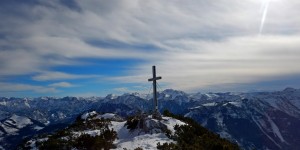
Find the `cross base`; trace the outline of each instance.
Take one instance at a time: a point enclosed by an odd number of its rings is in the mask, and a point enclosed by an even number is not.
[[[153,119],[162,120],[162,116],[161,115],[158,111],[154,111],[152,114],[152,117]]]

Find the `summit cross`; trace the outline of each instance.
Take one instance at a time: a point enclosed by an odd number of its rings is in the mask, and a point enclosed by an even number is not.
[[[157,93],[157,80],[159,80],[163,78],[161,77],[156,77],[156,70],[155,66],[152,66],[152,68],[153,78],[148,79],[148,81],[152,81],[153,83],[153,95],[154,107],[153,118],[160,119],[161,117],[159,112],[158,109]]]

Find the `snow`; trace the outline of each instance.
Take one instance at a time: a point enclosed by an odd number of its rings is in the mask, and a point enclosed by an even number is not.
[[[136,93],[132,93],[132,95],[139,97],[143,99],[147,99],[149,95],[147,94],[146,94],[135,92]]]
[[[217,97],[219,96],[217,95],[212,93],[208,93],[203,95],[206,96],[208,100],[212,100],[216,98]]]
[[[240,102],[229,102],[229,104],[231,104],[237,107],[241,107],[242,103]]]
[[[44,128],[45,127],[35,126],[34,129],[38,131]]]
[[[1,103],[0,101],[0,105],[6,106],[7,104],[7,102],[6,101],[2,101]]]
[[[97,114],[97,112],[95,111],[91,111],[93,112],[88,112],[83,114],[81,117],[81,119],[85,120],[90,116]]]
[[[276,99],[272,97],[267,97],[257,96],[259,97],[270,104],[272,107],[279,109],[278,104],[278,99]]]
[[[174,141],[170,139],[163,133],[150,134],[146,134],[137,130],[131,132],[124,126],[126,122],[114,122],[113,120],[112,124],[112,128],[118,133],[118,139],[114,141],[114,145],[115,143],[117,147],[116,149],[118,149],[123,150],[124,148],[129,149],[134,149],[138,147],[145,149],[156,149],[157,145],[158,142],[162,143],[160,144],[167,142],[174,142]],[[173,125],[171,124],[175,122],[177,122],[169,119],[169,126]]]
[[[87,134],[94,137],[94,136],[99,135],[100,135],[101,131],[97,129],[98,130],[88,130],[76,132],[73,132],[74,136],[77,137],[83,134]]]
[[[271,137],[264,131],[264,129],[254,117],[254,116],[251,115],[251,119],[255,122],[261,131],[272,141],[275,145],[281,149],[281,146]]]
[[[203,94],[209,98],[212,98],[214,96],[210,94]]]
[[[222,131],[217,133],[221,136],[220,137],[228,139],[232,139],[232,137],[229,133],[225,131]]]
[[[170,143],[171,142],[175,142],[167,137],[164,133],[157,133],[151,134],[143,132],[141,129],[139,129],[132,131],[128,130],[125,125],[126,121],[119,122],[117,121],[111,121],[112,125],[108,128],[112,129],[117,132],[118,137],[114,142],[114,144],[118,147],[115,149],[119,150],[123,150],[124,148],[129,149],[134,149],[138,147],[145,149],[156,149],[158,141],[162,144],[166,142]],[[181,125],[186,124],[178,120],[168,117],[163,117],[162,123],[166,125],[173,133],[175,132],[173,128],[177,124]],[[87,131],[74,132],[74,136],[79,136],[82,134],[88,134],[92,136],[98,135],[102,132],[99,130],[85,130]],[[111,116],[114,114],[108,114],[104,116]],[[154,120],[157,121],[158,123],[158,120]],[[150,119],[153,120],[155,119]]]
[[[38,150],[38,148],[36,146],[36,142],[41,142],[46,141],[49,139],[47,138],[41,138],[43,139],[32,140],[28,141],[29,144],[31,148],[31,150]]]
[[[274,120],[270,120],[272,119],[267,115],[266,115],[270,124],[271,124],[271,129],[272,127],[273,133],[282,141],[280,142],[285,142],[285,141],[280,132],[278,127],[277,126],[273,121]]]
[[[16,115],[12,115],[11,117],[4,121],[1,125],[1,126],[5,131],[7,133],[13,135],[18,134],[17,132],[22,128],[28,125],[33,124],[29,118],[25,117],[18,116]]]
[[[184,92],[170,89],[167,89],[162,92],[165,96],[165,98],[167,98],[171,100],[175,100],[177,98],[175,97],[185,96],[186,94]],[[187,100],[183,99],[178,99],[180,104],[184,101],[188,101]]]
[[[168,129],[172,131],[173,134],[175,132],[174,127],[176,124],[179,125],[183,125],[187,124],[181,121],[170,117],[163,117],[163,120],[161,122],[166,125],[167,125]]]
[[[270,106],[274,107],[274,110],[280,110],[291,115],[299,117],[300,100],[300,90],[290,89],[285,89],[287,90],[276,92],[245,93],[237,94],[239,97],[229,94],[215,94],[211,93],[205,94],[198,93],[191,95],[186,94],[182,95],[178,99],[182,98],[199,99],[199,101],[195,101],[195,103],[188,103],[191,105],[185,105],[181,107],[191,107],[189,112],[184,116],[190,116],[194,115],[197,119],[197,114],[203,111],[191,110],[198,108],[210,109],[214,110],[213,106],[223,103],[226,106],[233,105],[239,107],[243,106],[243,109],[252,110],[252,107],[258,108],[253,110],[257,115],[253,113],[258,127],[262,130],[261,134],[270,135],[266,138],[271,138],[275,142],[285,141],[289,142],[289,140],[285,135],[285,134],[278,124],[273,120],[266,118],[260,118],[260,113],[264,116],[263,112],[269,110]],[[2,119],[6,118],[10,114],[14,111],[21,111],[19,110],[27,107],[22,106],[28,102],[32,108],[23,111],[31,118],[38,118],[40,122],[42,117],[43,122],[47,121],[49,123],[46,119],[52,119],[50,116],[52,112],[66,112],[60,110],[64,108],[66,103],[60,103],[59,99],[47,97],[45,98],[38,98],[33,101],[23,101],[23,99],[12,98],[11,100],[6,99],[0,100],[0,106],[6,109],[0,111],[3,112]],[[74,104],[70,105],[71,115],[86,111],[95,103],[88,101],[88,104],[85,104],[87,99],[82,99],[84,106],[79,109],[71,109],[73,108],[77,108],[77,100]],[[0,124],[4,128],[3,133],[0,130],[0,135],[5,133],[7,130],[10,134],[19,132],[18,128],[13,128],[16,123],[12,119]],[[128,105],[127,101],[120,101],[126,99],[125,95],[118,98],[115,95],[111,95],[110,99],[100,98],[98,99],[94,98],[96,102],[103,103],[104,99],[110,101],[117,98],[118,99],[112,102]],[[180,92],[174,90],[170,90],[165,92],[160,93],[161,97],[167,100],[174,98],[179,95],[180,96]],[[231,108],[230,106],[228,114],[232,117],[243,117],[250,120],[248,114],[239,113],[239,109]],[[219,124],[223,124],[223,118],[219,114],[215,116]],[[202,119],[199,115],[198,119],[202,121],[202,125],[206,125],[207,121],[204,116]],[[169,129],[173,129],[172,127],[175,123],[169,122],[162,120],[167,126],[170,123]],[[113,114],[104,114],[102,118],[112,118]],[[39,113],[26,113],[31,110],[36,109],[40,111]],[[91,115],[87,113],[82,115],[82,119],[87,119],[87,117]],[[132,103],[138,100],[132,96]],[[49,107],[49,109],[39,109],[45,106]],[[54,123],[60,119],[52,118]],[[22,123],[18,125],[23,127],[27,123]],[[58,117],[60,114],[53,114],[53,117]],[[222,128],[225,132],[220,135],[226,135],[226,130]],[[134,92],[134,96],[138,96],[138,94]],[[38,130],[40,127],[32,127]],[[47,102],[40,101],[43,99]],[[212,116],[211,113],[207,118]],[[151,97],[151,94],[147,95]],[[298,108],[294,107],[292,106],[297,106]],[[277,117],[276,115],[271,117]],[[289,121],[287,117],[287,123]],[[291,121],[291,126],[293,125]]]
[[[33,124],[29,118],[25,117],[17,116],[18,115],[13,115],[10,119],[14,120],[15,124],[13,124],[17,126],[17,128],[22,128],[30,124]]]
[[[216,106],[218,104],[216,102],[212,102],[212,103],[201,104],[204,106],[211,107],[212,106]]]
[[[257,119],[257,121],[260,125],[261,126],[266,129],[267,127],[268,129],[266,122],[262,119]]]
[[[13,120],[9,120],[11,119],[7,120],[2,124],[9,126],[14,124]]]
[[[14,134],[19,130],[17,129],[12,127],[6,126],[8,125],[1,124],[1,126],[5,131],[6,133],[14,135],[12,134]]]
[[[48,121],[45,123],[46,126],[50,124],[52,122]]]
[[[27,99],[24,103],[26,107],[27,106],[29,108],[31,108],[28,102],[27,103]]]
[[[110,119],[116,118],[114,117],[117,115],[110,113],[106,113],[102,115],[98,115],[97,118]]]
[[[145,134],[136,136],[132,138],[130,138],[119,140],[118,140],[114,143],[117,144],[117,149],[123,150],[125,148],[130,149],[134,149],[138,147],[139,147],[143,149],[148,149],[153,150],[151,149],[156,149],[157,145],[158,142],[162,143],[161,144],[166,142],[171,143],[169,142],[174,142],[174,141],[168,138],[165,134],[159,133],[157,134]]]
[[[5,150],[1,145],[0,146],[0,150]]]
[[[199,106],[195,106],[197,107],[188,108],[191,109],[189,110],[196,109],[203,107],[203,105]],[[185,115],[185,117],[186,117],[186,116]]]
[[[192,98],[196,100],[200,100],[202,98],[202,94],[199,92],[197,93],[188,94],[190,95],[187,97]]]
[[[223,121],[223,117],[221,113],[220,112],[216,114],[214,114],[214,118],[215,118],[218,125],[219,126],[223,127],[224,126]]]
[[[111,100],[119,98],[118,97],[118,96],[114,94],[110,94],[106,96],[106,98]]]
[[[130,149],[134,149],[138,147],[145,149],[156,149],[158,141],[162,144],[166,142],[175,142],[167,137],[164,133],[160,133],[152,132],[155,134],[145,133],[142,129],[138,129],[131,131],[125,126],[126,121],[111,121],[112,125],[108,128],[112,129],[117,132],[118,138],[113,143],[117,146],[116,150],[117,149],[123,150],[123,148]],[[163,117],[163,118],[160,122],[166,125],[169,130],[173,133],[175,132],[174,127],[177,123],[179,125],[183,125],[186,123],[179,121],[179,120],[168,117]],[[89,131],[85,131],[78,133],[74,133],[78,135],[79,135],[83,133],[89,134],[93,136],[96,135],[100,134],[100,130],[87,130]],[[159,121],[151,118],[149,118],[146,121],[146,124],[148,120],[148,125],[145,126],[149,127],[159,122]],[[108,114],[100,115],[99,116],[107,118],[115,117],[115,114],[106,113]]]

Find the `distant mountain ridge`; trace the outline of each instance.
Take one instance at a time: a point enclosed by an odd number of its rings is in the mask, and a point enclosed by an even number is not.
[[[180,91],[169,89],[160,92],[158,96],[159,107],[160,111],[167,109],[172,113],[179,114],[192,118],[207,128],[221,136],[236,142],[245,149],[297,149],[297,143],[300,143],[300,131],[296,131],[300,124],[300,89],[287,88],[283,91],[269,92],[235,93],[198,93],[190,94]],[[71,97],[57,98],[51,97],[29,98],[0,98],[0,120],[4,120],[14,115],[26,117],[41,123],[46,127],[57,124],[69,124],[75,119],[77,115],[91,110],[95,110],[99,112],[112,112],[122,116],[128,116],[138,111],[150,112],[153,107],[151,95],[145,95],[134,93],[132,94],[124,94],[119,96],[113,95],[109,95],[105,97],[97,97],[83,98]],[[0,143],[6,140],[7,136],[0,128]],[[16,133],[15,138],[19,137]]]

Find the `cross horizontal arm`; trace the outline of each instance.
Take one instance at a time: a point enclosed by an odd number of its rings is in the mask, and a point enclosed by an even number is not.
[[[150,81],[159,80],[163,78],[161,77],[158,77],[149,79],[147,80]]]

